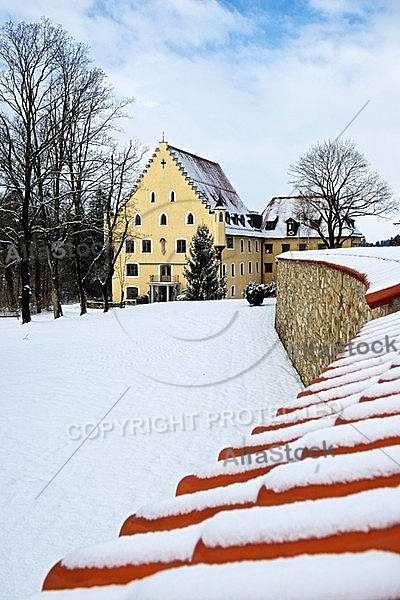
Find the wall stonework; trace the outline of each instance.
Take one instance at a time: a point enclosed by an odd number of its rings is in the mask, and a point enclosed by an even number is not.
[[[366,286],[358,279],[341,270],[318,264],[291,260],[278,260],[277,287],[276,330],[304,384],[307,385],[323,371],[341,349],[340,339],[346,344],[367,321],[386,315],[391,311],[388,305],[371,310],[365,299]]]

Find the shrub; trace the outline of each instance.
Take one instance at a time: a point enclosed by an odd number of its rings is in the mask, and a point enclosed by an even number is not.
[[[250,305],[258,306],[262,305],[264,298],[269,297],[274,297],[276,294],[276,284],[277,283],[273,282],[266,284],[257,283],[250,281],[242,291],[242,296],[247,299]]]
[[[136,299],[136,304],[148,304],[149,302],[149,297],[146,295],[138,295]]]

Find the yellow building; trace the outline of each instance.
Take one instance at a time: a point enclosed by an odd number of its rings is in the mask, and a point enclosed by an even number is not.
[[[227,275],[227,298],[241,298],[242,290],[249,281],[267,282],[275,279],[275,256],[285,250],[284,245],[296,241],[288,235],[281,237],[286,227],[280,215],[275,214],[279,204],[275,198],[271,201],[275,212],[268,211],[268,205],[263,214],[248,210],[233,188],[219,164],[174,147],[163,141],[159,145],[137,182],[129,202],[128,212],[131,216],[127,238],[116,265],[113,281],[113,300],[118,302],[123,298],[128,301],[133,301],[140,295],[147,295],[151,301],[172,301],[185,290],[186,283],[183,273],[191,240],[199,225],[206,224],[214,238],[221,275]],[[319,247],[310,243],[310,234],[307,238],[298,236],[298,244],[306,244],[309,249]],[[285,218],[291,199],[286,203],[282,203]]]

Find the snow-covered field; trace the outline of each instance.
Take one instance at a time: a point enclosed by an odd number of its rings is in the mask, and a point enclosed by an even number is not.
[[[216,460],[219,449],[232,443],[239,444],[255,424],[268,420],[271,411],[289,401],[302,387],[274,330],[275,300],[265,300],[262,307],[249,307],[246,301],[182,302],[134,307],[112,311],[107,315],[94,311],[81,318],[76,307],[65,307],[65,317],[55,322],[49,314],[34,317],[32,323],[23,326],[15,319],[0,319],[1,393],[1,516],[0,597],[8,600],[25,598],[39,591],[44,577],[53,564],[74,549],[115,538],[124,519],[142,504],[172,498],[180,478],[203,465]],[[95,432],[84,442],[87,435],[104,418]]]

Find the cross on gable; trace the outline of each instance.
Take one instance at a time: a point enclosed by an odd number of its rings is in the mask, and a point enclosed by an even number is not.
[[[165,160],[166,159],[162,159],[161,164],[164,170],[165,165],[167,164]]]

